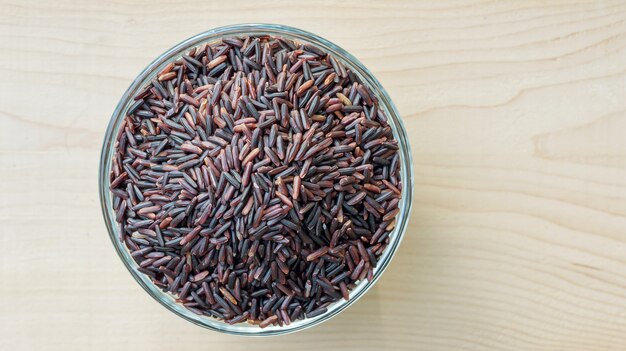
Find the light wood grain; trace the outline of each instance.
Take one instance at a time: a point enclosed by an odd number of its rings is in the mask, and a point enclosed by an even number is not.
[[[623,350],[626,345],[626,6],[623,1],[488,1],[484,0],[311,2],[173,1],[1,0],[0,5],[0,345],[4,350],[320,350]],[[260,340],[238,338],[202,330],[171,314],[146,295],[127,272],[112,249],[101,216],[97,193],[97,169],[102,138],[114,106],[135,75],[156,56],[181,40],[212,27],[243,22],[283,23],[318,33],[354,53],[378,76],[396,103],[411,137],[415,175],[414,209],[407,235],[394,261],[376,287],[350,309],[325,324],[294,335]]]

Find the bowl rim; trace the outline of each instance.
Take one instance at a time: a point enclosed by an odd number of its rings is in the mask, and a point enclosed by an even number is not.
[[[244,23],[213,28],[183,40],[160,55],[141,71],[121,97],[109,121],[105,134],[100,157],[99,176],[99,191],[101,208],[109,236],[118,255],[135,280],[153,299],[178,316],[196,325],[212,330],[233,335],[248,336],[263,336],[284,335],[310,328],[332,318],[352,305],[372,287],[382,275],[397,251],[408,226],[412,207],[413,187],[413,167],[410,146],[405,127],[395,105],[382,85],[375,77],[356,57],[337,45],[313,33],[300,29],[284,25],[256,23]],[[402,193],[399,205],[400,211],[395,225],[390,234],[390,243],[381,256],[375,268],[372,280],[363,280],[351,291],[349,300],[340,300],[330,305],[328,311],[318,316],[295,321],[287,326],[271,326],[264,329],[255,326],[235,324],[231,325],[211,317],[197,315],[173,301],[173,295],[163,292],[154,285],[146,275],[137,271],[137,265],[130,257],[129,251],[119,239],[112,203],[109,175],[111,166],[111,157],[120,123],[123,119],[136,91],[141,88],[158,72],[158,68],[178,58],[183,53],[201,44],[218,40],[223,37],[245,35],[268,34],[308,43],[320,47],[351,69],[379,100],[379,106],[385,113],[394,135],[400,146],[399,150],[402,181]]]

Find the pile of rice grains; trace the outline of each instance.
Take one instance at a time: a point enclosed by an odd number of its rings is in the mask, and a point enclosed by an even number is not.
[[[176,296],[177,301],[196,314],[215,317],[231,324],[245,322],[265,327],[272,325],[289,325],[292,321],[322,315],[335,300],[346,299],[359,280],[372,279],[377,260],[388,244],[390,231],[394,228],[402,187],[397,143],[385,115],[369,88],[338,60],[314,46],[272,36],[228,37],[217,43],[194,48],[161,70],[135,97],[116,136],[109,183],[121,238],[140,268],[159,288]]]

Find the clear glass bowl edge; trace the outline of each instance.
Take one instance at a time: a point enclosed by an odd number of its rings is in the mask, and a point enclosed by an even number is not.
[[[184,40],[158,57],[141,72],[122,96],[113,113],[106,130],[101,155],[99,171],[99,183],[100,203],[109,235],[118,255],[133,277],[145,291],[167,309],[188,321],[205,328],[234,335],[249,336],[263,336],[282,335],[306,329],[328,320],[341,312],[358,300],[375,284],[389,264],[396,252],[407,228],[412,206],[413,186],[413,164],[409,142],[404,125],[396,108],[385,89],[369,70],[354,56],[338,46],[312,33],[294,27],[272,24],[248,23],[214,28]],[[109,186],[109,176],[114,145],[120,122],[124,117],[135,93],[151,80],[161,68],[171,60],[177,58],[184,52],[195,46],[229,36],[263,34],[276,35],[318,45],[352,69],[366,85],[370,87],[379,100],[379,105],[386,114],[400,147],[402,186],[402,196],[399,206],[401,210],[397,217],[396,225],[390,236],[390,243],[381,257],[374,271],[374,278],[370,281],[360,282],[355,289],[351,291],[349,301],[341,300],[330,306],[328,312],[319,316],[293,322],[289,326],[261,328],[253,325],[228,324],[210,317],[196,315],[174,301],[173,296],[164,293],[153,284],[149,278],[136,270],[137,266],[123,243],[119,241]]]

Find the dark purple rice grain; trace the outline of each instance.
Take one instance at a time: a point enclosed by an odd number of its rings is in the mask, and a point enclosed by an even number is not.
[[[139,266],[138,271],[149,276],[156,286],[177,296],[179,302],[194,313],[219,318],[230,324],[247,322],[264,327],[322,315],[333,301],[349,298],[349,292],[362,279],[372,279],[377,260],[389,242],[390,231],[394,228],[402,189],[398,146],[376,97],[345,65],[316,47],[276,37],[229,37],[218,43],[195,48],[161,70],[154,79],[135,96],[117,135],[109,184],[122,240]]]

